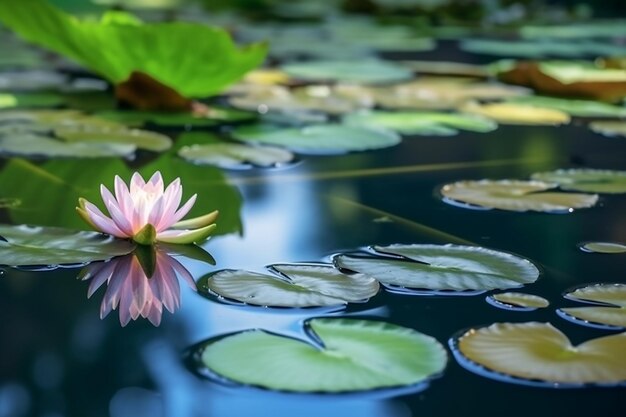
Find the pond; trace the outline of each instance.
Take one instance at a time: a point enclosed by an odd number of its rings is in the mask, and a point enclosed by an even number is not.
[[[623,327],[625,252],[624,137],[607,137],[589,128],[590,121],[619,121],[625,114],[622,101],[611,105],[612,116],[564,111],[568,121],[531,122],[539,117],[515,108],[503,117],[463,110],[470,118],[452,122],[412,113],[402,122],[383,120],[397,129],[384,130],[364,111],[329,111],[330,125],[311,120],[326,112],[310,107],[336,105],[295,100],[286,106],[310,106],[302,112],[276,111],[283,104],[266,95],[237,105],[220,96],[207,104],[226,113],[201,126],[184,122],[140,124],[142,129],[171,138],[130,139],[132,159],[117,125],[105,133],[122,137],[100,148],[61,150],[36,142],[27,150],[6,138],[39,126],[59,137],[75,134],[67,120],[80,120],[81,115],[33,116],[29,105],[0,112],[0,145],[4,151],[0,172],[1,235],[3,268],[0,278],[0,416],[286,416],[353,415],[366,416],[507,415],[616,415],[622,400],[625,375]],[[116,174],[127,184],[136,170],[147,180],[158,170],[167,184],[180,177],[184,201],[197,194],[191,218],[219,209],[214,236],[196,246],[161,243],[132,250],[99,237],[64,230],[89,230],[75,211],[80,196],[101,206],[100,183],[113,190]],[[503,56],[493,51],[480,53],[456,40],[440,40],[431,50],[388,53],[385,60],[454,61],[478,68]],[[207,143],[266,144],[279,147],[271,155],[243,157],[243,163],[217,157],[218,166],[203,164],[198,153],[181,149]],[[96,91],[86,99],[43,106],[127,115],[110,107],[111,90]],[[467,92],[467,77],[451,89],[468,93],[451,107],[420,107],[418,111],[453,115],[473,97],[477,107],[512,100]],[[332,88],[297,68],[288,69],[291,90],[310,85]],[[455,182],[511,180],[495,190]],[[584,350],[582,343],[609,336],[615,341]],[[95,80],[92,74],[65,67],[60,73]],[[426,87],[451,82],[419,77]],[[60,231],[6,226],[23,225],[65,228]],[[296,63],[316,76],[328,70]],[[381,99],[375,108],[399,112]],[[574,187],[570,173],[585,173]],[[507,291],[542,297],[502,296]],[[526,189],[530,177],[544,185]],[[332,73],[352,74],[354,70],[332,68]],[[519,88],[486,80],[498,88]]]

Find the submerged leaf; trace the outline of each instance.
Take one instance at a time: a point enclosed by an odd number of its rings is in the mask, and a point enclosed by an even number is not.
[[[0,225],[0,235],[3,239],[0,243],[0,265],[19,266],[53,266],[67,264],[80,264],[88,262],[107,260],[113,257],[128,254],[134,249],[134,245],[128,241],[114,238],[110,236],[98,233],[48,227],[39,227],[23,225],[18,226]]]
[[[294,159],[294,155],[285,149],[272,147],[260,146],[251,146],[242,144],[226,143],[222,143],[200,144],[182,147],[177,154],[182,158],[193,163],[201,165],[212,165],[224,168],[242,168],[250,165],[264,167],[270,167],[288,163]]]
[[[483,207],[487,209],[499,209],[512,211],[571,212],[575,209],[595,206],[599,196],[595,194],[588,194],[553,192],[544,192],[556,187],[557,185],[538,181],[498,180],[481,180],[479,181],[462,181],[445,185],[440,190],[446,202]]]
[[[347,275],[338,271],[330,265],[316,264],[275,264],[267,268],[276,275],[261,274],[242,270],[221,270],[202,279],[199,286],[201,290],[209,291],[225,298],[253,305],[280,307],[302,307],[335,306],[346,304],[350,302],[363,302],[375,295],[379,288],[378,282],[372,278],[358,274]]]
[[[559,110],[548,108],[537,107],[532,105],[520,104],[512,102],[479,104],[475,102],[469,102],[460,107],[460,111],[489,118],[504,124],[539,125],[559,125],[569,123],[570,119],[568,114]]]
[[[382,322],[351,319],[311,319],[305,323],[313,338],[324,344],[319,347],[312,344],[259,330],[246,331],[215,340],[210,340],[201,346],[199,352],[201,365],[217,376],[242,384],[257,386],[268,389],[301,392],[326,392],[333,393],[368,390],[419,384],[442,373],[446,365],[447,355],[442,345],[433,338],[408,328]]]
[[[201,24],[184,22],[148,23],[120,21],[120,19],[104,19],[100,22],[80,20],[40,0],[0,1],[0,21],[23,38],[68,57],[117,84],[126,80],[136,71],[146,74],[188,98],[203,97],[216,94],[261,63],[265,55],[265,45],[255,44],[243,49],[237,48],[226,31]],[[193,53],[188,53],[189,45],[193,45]]]
[[[380,256],[374,257],[352,256],[348,254],[339,254],[334,260],[337,267],[357,272],[374,277],[383,284],[408,288],[441,291],[481,291],[519,287],[537,281],[540,272],[529,260],[507,253],[496,251],[480,247],[451,245],[397,245],[375,246],[374,249],[378,254],[399,256],[403,258],[395,258]]]
[[[403,81],[412,78],[413,74],[410,70],[386,61],[370,60],[356,60],[352,61],[311,61],[303,63],[293,63],[282,66],[282,70],[294,78],[310,81],[335,81],[361,83],[369,84],[384,83]]]
[[[487,327],[469,330],[454,341],[455,355],[460,364],[470,371],[506,382],[517,382],[555,388],[568,388],[581,387],[586,384],[619,385],[626,383],[626,357],[623,353],[626,349],[626,333],[589,340],[574,347],[565,335],[548,323],[529,322],[527,323],[497,323]]]
[[[626,171],[587,169],[561,169],[556,171],[536,173],[530,177],[534,180],[558,184],[561,189],[586,192],[601,193],[610,193],[614,194],[621,193],[626,193]]]
[[[576,301],[600,304],[600,306],[562,308],[557,311],[574,322],[593,326],[598,325],[621,329],[626,328],[626,284],[594,284],[577,289],[564,295],[565,298]]]

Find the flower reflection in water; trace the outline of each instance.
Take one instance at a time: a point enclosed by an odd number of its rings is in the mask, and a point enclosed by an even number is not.
[[[120,324],[125,327],[131,320],[135,320],[141,317],[146,318],[155,326],[159,327],[164,307],[173,314],[180,306],[180,292],[179,277],[195,291],[196,285],[190,272],[177,260],[163,249],[156,246],[139,246],[135,251],[127,255],[111,259],[107,262],[92,263],[84,268],[77,277],[81,280],[91,280],[88,291],[88,299],[106,282],[107,288],[102,301],[100,311],[100,319],[104,318],[113,310],[119,309]]]

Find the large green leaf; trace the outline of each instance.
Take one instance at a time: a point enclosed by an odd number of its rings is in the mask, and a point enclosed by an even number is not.
[[[318,154],[339,153],[384,148],[394,146],[400,143],[401,139],[395,132],[386,130],[377,130],[360,127],[346,126],[338,124],[330,124],[326,125],[313,125],[302,128],[279,128],[265,125],[243,126],[233,130],[232,136],[236,139],[252,143],[281,146],[297,152]]]
[[[581,302],[588,302],[599,305],[584,307],[574,307],[562,308],[557,311],[561,316],[580,324],[603,327],[618,328],[622,329],[626,328],[626,284],[615,283],[617,284],[595,284],[582,287],[565,294],[565,298]]]
[[[261,274],[243,270],[222,270],[202,278],[199,284],[199,290],[209,291],[225,298],[253,305],[281,307],[301,307],[334,306],[341,305],[351,302],[360,302],[365,301],[376,294],[379,288],[378,282],[370,277],[358,274],[347,275],[340,272],[330,265],[316,264],[274,264],[268,269],[276,275]]]
[[[611,385],[622,385],[626,383],[626,333],[613,335],[590,340],[576,346],[572,345],[567,336],[548,323],[528,322],[526,323],[496,323],[486,327],[468,330],[457,339],[451,341],[456,360],[468,370],[499,380],[555,388],[573,388],[582,387],[586,384]]]
[[[598,194],[589,194],[554,192],[546,192],[557,185],[538,181],[494,180],[481,180],[479,181],[462,181],[442,186],[441,192],[445,202],[463,207],[480,207],[486,209],[497,209],[522,212],[527,211],[533,211],[559,213],[570,213],[575,209],[593,207],[597,202]]]
[[[80,20],[59,10],[42,0],[0,1],[0,21],[25,39],[54,51],[74,60],[116,84],[127,80],[133,71],[142,72],[177,91],[185,97],[203,97],[216,94],[262,62],[265,55],[265,46],[261,44],[252,45],[245,49],[237,49],[226,31],[201,24],[183,22],[149,23],[109,18],[101,21]]]
[[[549,183],[557,183],[561,189],[586,192],[601,193],[610,193],[614,194],[621,193],[626,193],[626,171],[605,170],[593,169],[561,169],[556,171],[536,173],[532,175],[532,179]]]
[[[18,226],[0,225],[0,236],[5,240],[0,240],[0,265],[19,266],[54,266],[66,264],[82,264],[87,262],[107,260],[113,257],[128,254],[134,249],[135,245],[128,241],[117,239],[100,233],[79,231],[59,228],[39,227],[22,225]]]
[[[374,111],[363,111],[344,116],[343,123],[349,125],[391,129],[403,134],[412,135],[440,135],[444,136],[457,134],[459,129],[480,132],[488,132],[497,129],[497,123],[491,120],[478,116],[454,113],[434,112],[396,112]]]
[[[413,244],[414,245],[402,245],[396,244],[388,246],[377,246],[373,248],[378,256],[374,257],[340,254],[334,258],[335,266],[368,275],[387,285],[419,290],[442,291],[481,291],[519,287],[537,281],[540,271],[528,260],[511,254],[474,246]],[[383,256],[385,255],[395,255],[396,257]]]
[[[362,83],[370,84],[394,82],[407,80],[411,78],[413,74],[409,69],[385,61],[369,60],[355,60],[353,61],[313,61],[301,63],[295,63],[283,65],[282,68],[286,73],[296,78],[309,81],[336,81]]]
[[[442,373],[446,365],[447,355],[442,345],[433,338],[411,329],[381,322],[350,319],[323,319],[312,319],[306,323],[315,340],[322,342],[321,346],[257,330],[246,331],[208,342],[200,347],[200,358],[203,366],[216,375],[241,384],[257,386],[269,389],[300,392],[322,392],[335,393],[367,390],[390,387],[398,387],[422,383]]]

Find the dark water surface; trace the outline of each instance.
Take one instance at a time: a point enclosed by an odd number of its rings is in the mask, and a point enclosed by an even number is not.
[[[561,298],[564,290],[588,282],[625,282],[626,256],[584,253],[576,246],[583,241],[626,241],[626,195],[602,196],[598,206],[566,215],[467,210],[442,203],[435,190],[442,184],[463,179],[526,178],[535,171],[572,167],[626,169],[626,140],[595,135],[575,120],[570,127],[502,127],[489,134],[462,133],[454,137],[407,137],[400,146],[380,151],[334,156],[304,157],[302,163],[283,170],[256,170],[227,174],[243,195],[241,218],[244,233],[216,237],[203,245],[218,262],[214,267],[182,258],[196,280],[208,272],[226,268],[261,270],[265,264],[301,261],[327,261],[332,254],[373,244],[408,243],[471,243],[528,257],[543,269],[539,281],[521,290],[548,298],[552,306],[532,312],[506,311],[489,306],[482,295],[467,297],[426,297],[381,293],[364,305],[357,306],[355,313],[409,327],[437,338],[444,346],[452,335],[466,327],[500,322],[551,321],[576,343],[612,332],[579,326],[559,318],[554,309],[574,304]],[[253,328],[298,335],[301,321],[319,313],[305,310],[294,312],[229,306],[208,300],[181,284],[182,307],[176,314],[164,313],[160,328],[142,319],[121,328],[116,311],[100,321],[99,311],[103,288],[87,300],[88,283],[76,280],[80,268],[39,272],[25,272],[6,268],[0,280],[0,416],[152,416],[391,416],[623,416],[624,388],[565,390],[544,389],[492,381],[464,370],[450,357],[445,373],[425,390],[385,400],[372,396],[295,395],[219,385],[199,378],[185,367],[181,357],[187,347],[220,334]],[[27,185],[31,177],[14,179]]]

